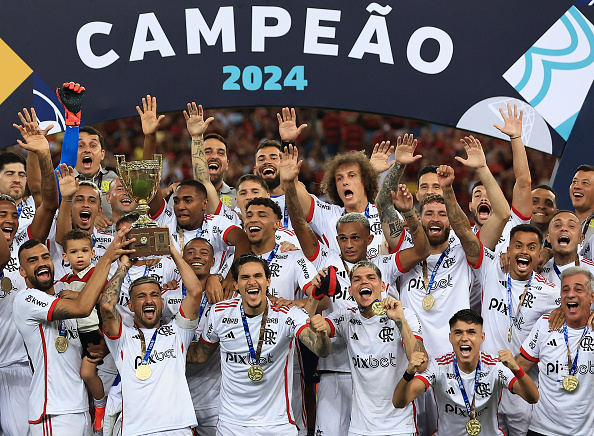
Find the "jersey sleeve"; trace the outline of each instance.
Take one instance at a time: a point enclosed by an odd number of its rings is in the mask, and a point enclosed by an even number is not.
[[[345,325],[347,321],[347,313],[343,310],[338,310],[330,313],[326,319],[329,324],[331,331],[330,337],[343,338],[345,330]]]
[[[334,209],[339,206],[332,205],[312,196],[310,209],[307,217],[307,221],[315,232],[321,237],[325,234],[326,226],[330,224],[334,225],[337,219]]]
[[[156,214],[150,217],[157,222],[160,227],[168,227],[171,233],[175,233],[177,223],[173,208],[169,205],[163,199],[163,204],[159,210]]]
[[[592,261],[594,256],[593,257],[594,243],[594,234],[593,236],[589,238],[589,240],[583,243],[582,248],[580,252],[580,255]]]
[[[495,367],[498,375],[498,381],[501,387],[506,388],[511,392],[512,392],[513,385],[517,380],[512,371],[500,362],[498,362]]]
[[[287,314],[285,322],[285,327],[287,327],[287,334],[290,338],[294,337],[298,339],[302,331],[308,326],[308,322],[309,316],[305,310],[295,306],[290,308]]]
[[[297,270],[295,271],[297,277],[299,286],[304,293],[307,288],[311,285],[313,279],[317,273],[316,269],[312,263],[302,254],[295,257]]]
[[[121,361],[121,356],[120,352],[123,348],[123,341],[125,337],[125,330],[129,328],[123,325],[122,319],[120,316],[120,325],[119,332],[120,332],[118,336],[109,336],[103,331],[105,339],[105,342],[110,352],[114,358],[116,362]]]
[[[542,324],[549,322],[549,315],[543,315],[534,325],[532,329],[527,337],[524,341],[522,345],[520,350],[520,354],[527,359],[535,363],[539,361],[540,353],[540,345],[539,336]]]
[[[471,266],[479,282],[483,287],[486,285],[488,273],[494,268],[499,266],[499,256],[495,252],[484,246],[481,242],[482,252],[482,256],[477,265]]]
[[[414,336],[419,340],[423,340],[422,335],[422,329],[421,324],[418,317],[414,311],[405,307],[404,312],[405,318]]]
[[[438,379],[439,367],[434,359],[429,359],[428,365],[425,371],[419,374],[416,374],[414,378],[422,381],[425,385],[425,389],[429,388],[429,386],[435,385]]]
[[[37,324],[40,322],[54,321],[53,316],[54,311],[60,299],[46,293],[32,289],[29,289],[18,294],[14,301],[14,313],[20,317],[26,324]]]
[[[236,225],[230,220],[223,216],[217,216],[216,227],[216,231],[213,225],[213,230],[211,236],[212,238],[222,240],[226,246],[230,245],[227,239],[229,232],[234,229],[237,228],[241,230],[241,228]]]
[[[199,319],[191,320],[187,319],[182,313],[180,308],[180,311],[176,314],[175,318],[175,322],[173,323],[176,327],[177,334],[179,334],[182,339],[182,343],[184,344],[184,349],[186,352],[189,345],[195,337],[195,331],[199,323]]]
[[[236,226],[241,227],[242,223],[240,218],[235,211],[221,201],[220,201],[219,205],[217,209],[214,214],[215,215],[221,216],[226,218],[230,221]]]
[[[200,340],[206,343],[206,344],[213,345],[218,343],[220,339],[219,338],[216,327],[217,318],[217,314],[216,310],[211,309],[216,309],[216,305],[211,308],[208,314],[204,327],[200,336]]]

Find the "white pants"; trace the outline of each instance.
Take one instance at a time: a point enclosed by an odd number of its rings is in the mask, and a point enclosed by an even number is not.
[[[29,434],[28,411],[29,390],[32,378],[32,372],[28,364],[21,364],[0,368],[0,428],[3,432],[4,436],[26,436]]]
[[[198,425],[196,429],[198,436],[216,436],[216,429],[217,425],[219,408],[215,407],[208,409],[195,410]]]
[[[352,397],[352,378],[350,373],[321,373],[318,389],[316,416],[316,432],[326,436],[342,436],[347,434],[350,424]]]
[[[295,425],[289,423],[281,425],[268,426],[258,427],[242,426],[225,422],[218,420],[216,436],[297,436],[298,433]]]
[[[504,431],[507,436],[524,436],[528,431],[533,411],[533,406],[525,401],[518,395],[511,394],[508,389],[503,389],[502,396],[499,406],[499,427]]]
[[[45,415],[38,424],[30,424],[30,428],[31,436],[88,436],[92,435],[90,416],[89,412],[84,412],[82,413],[55,415]]]

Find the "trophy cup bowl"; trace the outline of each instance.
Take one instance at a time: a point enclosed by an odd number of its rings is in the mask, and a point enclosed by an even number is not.
[[[158,223],[147,216],[150,209],[148,204],[154,197],[160,186],[162,167],[162,155],[156,153],[153,160],[146,160],[126,162],[124,155],[115,155],[116,169],[120,179],[129,196],[138,204],[139,219],[132,224],[128,237],[137,239],[130,247],[136,249],[135,257],[142,259],[153,259],[169,254],[169,229],[158,227]]]

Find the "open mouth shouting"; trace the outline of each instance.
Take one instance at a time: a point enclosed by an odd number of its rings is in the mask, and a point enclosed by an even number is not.
[[[247,230],[248,230],[248,235],[252,236],[256,236],[262,229],[262,227],[257,225],[250,225]]]
[[[275,167],[271,165],[267,165],[262,167],[261,172],[262,177],[266,178],[270,178],[275,177],[275,176],[277,172]]]
[[[93,159],[90,155],[86,155],[82,157],[82,167],[87,170],[91,169],[91,168],[93,164]]]
[[[482,203],[478,206],[477,210],[477,214],[479,219],[483,220],[487,220],[489,217],[491,213],[491,208],[489,204],[486,203]]]
[[[90,226],[90,222],[92,215],[90,211],[86,210],[82,210],[79,214],[79,217],[82,224],[86,226]]]
[[[36,269],[34,273],[36,278],[39,282],[45,282],[52,281],[51,269],[47,266],[41,266]]]
[[[431,235],[437,235],[441,233],[443,229],[443,227],[438,225],[433,224],[428,227],[428,234]]]
[[[345,200],[351,200],[354,196],[354,194],[352,190],[347,189],[347,190],[344,191],[344,196]]]
[[[517,268],[520,273],[526,273],[530,271],[531,263],[532,260],[530,256],[524,255],[518,255],[516,258],[516,262]]]
[[[214,172],[215,173],[220,169],[221,165],[217,160],[212,160],[208,162],[208,168],[210,172]]]
[[[2,231],[7,241],[11,241],[13,233],[13,227],[8,225],[6,225],[2,227]]]
[[[470,352],[471,354],[472,347],[468,345],[461,345],[460,348],[460,352],[461,356],[466,358],[470,357]]]
[[[142,307],[142,310],[143,316],[146,320],[151,321],[155,320],[156,318],[156,306],[152,304],[147,304]]]
[[[567,307],[569,311],[570,314],[572,314],[576,313],[579,307],[579,303],[576,301],[571,301],[567,302]]]
[[[558,245],[561,247],[566,247],[570,244],[571,240],[569,236],[567,234],[563,234],[562,236],[561,234],[557,240]]]

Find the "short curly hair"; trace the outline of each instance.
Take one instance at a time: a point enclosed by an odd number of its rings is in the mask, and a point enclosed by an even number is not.
[[[340,153],[329,161],[321,185],[322,191],[329,196],[333,203],[343,207],[344,204],[338,193],[336,186],[335,175],[338,168],[345,165],[354,164],[358,164],[361,174],[361,180],[363,184],[365,193],[369,202],[374,202],[379,189],[378,185],[379,175],[374,169],[369,159],[363,151],[350,151],[352,152]]]

